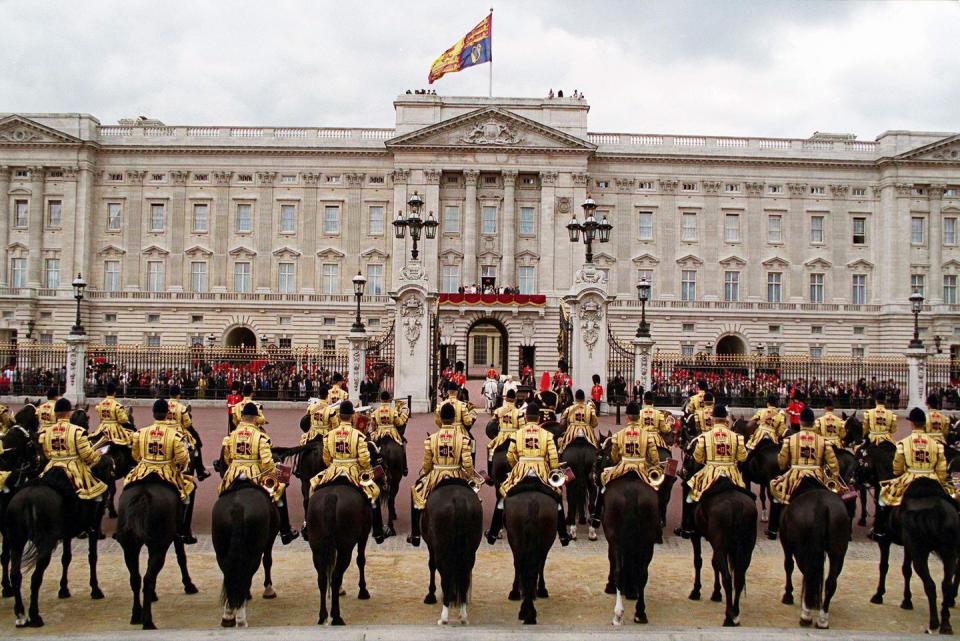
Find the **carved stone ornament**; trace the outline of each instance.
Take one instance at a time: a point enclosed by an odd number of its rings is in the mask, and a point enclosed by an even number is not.
[[[927,192],[930,199],[935,200],[941,199],[946,189],[946,185],[940,184],[932,184],[928,187]]]
[[[516,181],[518,174],[517,170],[502,170],[501,175],[504,187],[515,187]]]
[[[305,185],[313,187],[317,186],[318,182],[321,177],[321,173],[309,172],[305,172],[300,175]]]
[[[274,184],[275,179],[278,172],[266,171],[264,172],[259,172],[256,174],[258,181],[260,185],[271,186]]]
[[[434,169],[425,169],[423,173],[426,184],[431,185],[436,185],[440,183],[441,175],[441,171]]]
[[[128,181],[129,181],[135,184],[141,184],[148,173],[145,171],[134,171],[127,171],[126,173]]]
[[[25,127],[18,127],[7,130],[0,131],[0,140],[18,143],[22,143],[41,140],[45,140],[46,137],[35,131]]]
[[[806,194],[807,188],[807,184],[803,183],[788,183],[787,186],[792,196],[801,196]]]
[[[635,179],[631,178],[616,178],[616,184],[618,192],[623,193],[631,193],[634,189],[636,183]]]
[[[421,261],[410,261],[404,265],[400,273],[400,281],[411,282],[426,281],[426,276]]]
[[[571,174],[572,182],[575,187],[586,187],[589,179],[588,174],[576,172]]]
[[[660,190],[666,193],[672,193],[676,191],[679,184],[679,181],[675,179],[660,179],[659,182]]]
[[[352,366],[349,376],[350,387],[354,387],[354,382],[360,382],[363,378],[363,374],[361,371],[361,364],[365,361],[364,354],[365,350],[361,350],[361,344],[366,341],[351,340],[351,349],[353,353]]]
[[[344,176],[348,186],[351,187],[360,187],[364,184],[365,176],[367,176],[363,173],[346,173]]]
[[[833,196],[837,198],[845,198],[848,194],[850,189],[849,185],[843,184],[830,184],[829,187]]]
[[[581,332],[581,338],[588,351],[588,357],[592,358],[594,349],[599,341],[601,330],[601,323],[603,319],[603,306],[599,301],[592,297],[583,301],[579,307],[578,318]]]
[[[460,138],[460,142],[471,144],[501,146],[519,144],[523,139],[523,137],[513,132],[509,125],[502,123],[495,119],[491,119],[484,122],[476,124],[473,129]]]
[[[554,171],[540,171],[541,186],[555,186],[558,178],[558,172]]]
[[[556,211],[561,214],[569,214],[571,211],[571,199],[568,197],[558,197],[556,205]]]
[[[533,318],[524,318],[521,329],[521,333],[524,345],[534,345],[535,328]]]
[[[607,282],[604,272],[596,268],[594,264],[588,263],[576,272],[574,282],[576,284],[588,284],[599,285]]]
[[[749,196],[760,196],[763,192],[764,187],[764,183],[758,182],[745,182],[745,189]]]
[[[396,184],[405,184],[409,177],[410,172],[408,169],[396,168],[391,172],[391,177],[392,181]]]
[[[420,337],[422,328],[422,320],[424,309],[424,304],[421,298],[415,294],[411,294],[402,299],[400,308],[401,322],[403,329],[404,336],[408,343],[410,350],[410,355],[413,356],[416,345]]]
[[[190,175],[190,172],[180,170],[170,171],[170,174],[173,184],[180,185],[185,185]]]
[[[722,186],[722,183],[718,181],[702,181],[702,187],[705,193],[711,194],[715,194],[719,192]]]
[[[225,186],[230,184],[233,173],[232,171],[214,171],[213,175],[217,185]]]
[[[897,183],[895,186],[896,191],[898,196],[908,196],[912,195],[913,185],[908,183]]]

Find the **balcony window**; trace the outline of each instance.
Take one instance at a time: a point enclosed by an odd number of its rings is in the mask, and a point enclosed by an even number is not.
[[[535,275],[535,268],[532,266],[520,266],[518,270],[518,285],[520,294],[534,294],[536,290]]]
[[[681,281],[681,300],[686,301],[696,301],[696,296],[697,274],[696,270],[682,270]]]
[[[340,293],[339,273],[339,265],[334,263],[322,264],[321,288],[321,292],[326,295],[334,295]]]
[[[497,232],[497,208],[493,206],[485,206],[482,208],[481,221],[481,234],[486,235],[495,235]]]
[[[367,277],[366,294],[373,296],[379,296],[383,295],[385,291],[384,280],[384,265],[380,264],[371,264],[367,266]]]
[[[458,292],[460,285],[460,269],[459,265],[446,265],[441,267],[441,291],[447,293],[454,293]]]
[[[369,215],[368,224],[368,235],[381,236],[384,234],[384,206],[371,206],[368,211]]]
[[[294,263],[285,262],[278,265],[278,292],[286,294],[294,293],[296,288],[295,277],[295,267]]]
[[[769,272],[767,275],[767,302],[772,303],[778,303],[782,302],[783,273],[779,272]]]
[[[810,280],[809,299],[811,303],[818,304],[822,304],[824,301],[824,274],[818,273],[816,274],[810,274]]]
[[[943,219],[943,245],[957,245],[957,218],[953,217],[947,217]]]
[[[147,285],[150,292],[159,292],[163,291],[165,287],[164,278],[164,263],[161,261],[148,261],[148,281]]]
[[[120,287],[120,260],[108,260],[104,262],[104,291],[119,291]]]
[[[535,218],[535,211],[534,207],[520,207],[519,228],[520,235],[525,236],[534,236],[536,231]]]
[[[108,210],[107,215],[107,231],[121,231],[122,205],[119,203],[109,203],[107,206]]]
[[[28,227],[28,212],[29,202],[26,200],[21,200],[17,199],[14,204],[14,227],[23,228]]]
[[[443,223],[443,233],[458,234],[460,233],[460,211],[458,206],[447,206],[444,208]]]
[[[950,304],[952,305],[957,304],[957,275],[943,275],[943,299],[945,304]]]
[[[251,275],[252,265],[248,262],[237,262],[234,266],[234,291],[240,293],[249,293],[251,290]]]
[[[910,278],[911,289],[911,293],[915,292],[920,294],[921,296],[925,296],[925,278],[923,274],[912,274]]]
[[[202,261],[195,261],[190,264],[191,284],[191,291],[198,293],[206,292],[208,288],[208,284],[207,263]]]
[[[740,271],[726,271],[724,275],[724,300],[727,302],[735,302],[739,301],[739,283]]]
[[[861,305],[866,304],[867,297],[866,280],[866,275],[862,274],[854,274],[852,277],[852,303],[856,305]]]
[[[44,263],[44,287],[51,289],[55,289],[59,287],[60,283],[60,260],[55,258],[51,259],[46,259]]]

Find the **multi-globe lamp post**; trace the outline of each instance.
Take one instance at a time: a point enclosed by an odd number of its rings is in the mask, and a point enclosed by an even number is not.
[[[422,234],[428,239],[435,239],[439,224],[431,210],[426,221],[422,216],[424,201],[415,191],[407,203],[409,211],[405,218],[402,211],[398,211],[396,219],[392,223],[395,229],[395,237],[402,240],[409,229],[410,238],[413,242],[411,253],[412,259],[416,261],[419,255],[418,244]]]
[[[582,239],[586,247],[586,263],[593,264],[593,252],[592,247],[595,240],[601,243],[609,243],[612,226],[604,215],[601,221],[597,220],[596,215],[597,203],[588,195],[582,206],[584,213],[584,222],[579,222],[575,214],[566,226],[570,242],[575,243]]]

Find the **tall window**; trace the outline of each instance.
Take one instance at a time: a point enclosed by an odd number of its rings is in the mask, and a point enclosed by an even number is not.
[[[446,293],[456,293],[460,286],[460,265],[446,265],[441,267],[441,290]]]
[[[146,345],[149,347],[160,347],[161,343],[160,336],[156,334],[151,334],[146,337]]]
[[[190,263],[191,283],[191,291],[201,293],[206,292],[208,288],[207,263],[202,261],[195,261]]]
[[[811,303],[820,304],[824,303],[824,274],[818,273],[814,274],[810,274],[810,280],[809,299]]]
[[[488,235],[495,235],[497,232],[497,208],[494,206],[485,206],[482,208],[481,221],[481,234]]]
[[[925,278],[923,274],[911,274],[911,293],[916,292],[923,296],[925,295]]]
[[[861,245],[866,244],[866,218],[862,217],[854,217],[852,220],[852,243],[855,245]]]
[[[943,219],[943,245],[953,245],[957,244],[957,218],[953,217],[947,217]]]
[[[16,200],[14,204],[14,227],[27,227],[28,223],[28,200]]]
[[[47,219],[46,223],[48,227],[61,227],[62,201],[58,200],[52,200],[48,202],[47,209]]]
[[[161,203],[154,203],[150,205],[150,231],[157,232],[163,231],[165,227],[165,206]]]
[[[322,265],[321,289],[323,294],[332,295],[340,293],[339,274],[339,265],[334,263],[326,263]]]
[[[770,215],[768,218],[768,223],[767,234],[769,243],[782,243],[782,215]]]
[[[536,230],[535,221],[535,209],[532,207],[520,207],[519,230],[520,235],[529,236],[533,236]]]
[[[253,229],[253,214],[252,205],[248,203],[240,203],[237,205],[236,218],[236,232],[241,233],[250,233]]]
[[[724,300],[728,302],[735,302],[739,301],[739,283],[740,271],[726,271],[724,275]]]
[[[532,266],[520,266],[518,269],[518,285],[520,294],[534,294],[536,285],[535,280],[535,268]]]
[[[460,233],[460,214],[459,207],[455,206],[447,206],[444,208],[443,227],[443,233]]]
[[[368,234],[378,236],[384,234],[384,206],[371,206],[369,209]]]
[[[204,203],[196,203],[193,207],[193,232],[198,232],[200,233],[209,231],[209,206]]]
[[[692,301],[696,300],[696,288],[697,274],[696,270],[682,270],[681,281],[681,299],[684,301]]]
[[[104,264],[104,291],[119,291],[120,287],[120,260],[107,260]]]
[[[11,261],[11,286],[14,288],[21,288],[26,286],[26,259],[22,258],[13,258]]]
[[[916,245],[922,245],[924,242],[924,217],[911,217],[911,244]]]
[[[295,263],[283,262],[278,264],[278,292],[287,294],[295,292]]]
[[[740,218],[739,214],[725,214],[724,223],[724,241],[731,243],[740,242]]]
[[[329,235],[335,235],[340,233],[340,207],[337,205],[326,205],[324,208],[323,229],[323,233]]]
[[[811,216],[810,237],[810,243],[824,243],[824,216]]]
[[[289,204],[282,204],[280,208],[280,233],[295,233],[296,229],[295,205]]]
[[[681,241],[696,241],[698,237],[697,220],[697,213],[683,213],[681,219]]]
[[[240,293],[249,293],[251,290],[251,263],[247,262],[236,262],[234,266],[234,291]]]
[[[945,304],[957,304],[957,275],[943,275],[943,299]]]
[[[638,216],[639,234],[639,239],[641,240],[648,241],[653,240],[653,212],[640,212]]]
[[[119,231],[121,228],[122,206],[120,203],[109,203],[107,206],[108,210],[107,215],[107,231]]]
[[[782,300],[782,280],[783,274],[780,272],[768,272],[767,287],[767,302],[774,303],[780,303]]]
[[[866,304],[867,295],[866,286],[866,275],[862,274],[854,274],[852,277],[852,303],[856,305],[861,305]]]
[[[46,259],[44,265],[44,282],[46,288],[54,289],[59,287],[60,283],[60,259]]]
[[[161,261],[148,261],[148,291],[153,292],[159,292],[163,291],[165,287],[164,278],[164,263]]]
[[[384,294],[384,265],[380,264],[371,264],[367,266],[367,283],[366,290],[367,294],[378,296]]]

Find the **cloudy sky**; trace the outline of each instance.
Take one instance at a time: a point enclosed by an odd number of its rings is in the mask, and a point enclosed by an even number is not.
[[[543,96],[549,88],[584,91],[591,106],[591,131],[806,136],[814,131],[851,132],[869,140],[888,128],[960,132],[960,56],[956,47],[960,9],[958,0],[897,2],[793,1],[690,1],[612,0],[604,2],[541,0],[494,2],[494,94],[506,96]],[[458,0],[412,2],[292,1],[0,0],[0,112],[89,112],[108,125],[123,117],[147,115],[171,124],[310,126],[392,126],[393,98],[409,88],[425,87],[431,61],[486,15],[490,1]],[[442,78],[432,87],[443,95],[487,95],[488,70],[485,64]]]

